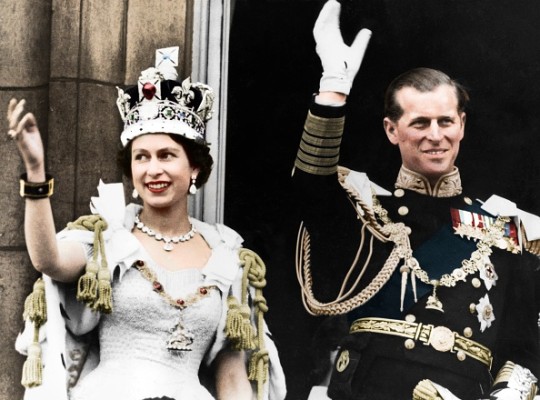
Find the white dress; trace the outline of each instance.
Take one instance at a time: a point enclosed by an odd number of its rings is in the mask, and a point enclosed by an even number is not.
[[[217,290],[211,290],[196,303],[182,310],[174,308],[160,295],[152,290],[152,284],[140,275],[138,270],[132,268],[127,271],[120,284],[113,286],[114,312],[102,317],[99,329],[100,353],[100,364],[79,382],[72,391],[71,400],[95,400],[108,399],[139,400],[156,397],[167,396],[176,400],[203,400],[214,399],[210,394],[199,382],[198,371],[204,356],[213,341],[222,314],[221,301],[221,293]],[[177,271],[168,271],[155,265],[150,265],[166,291],[175,298],[184,298],[197,291],[204,285],[203,276],[200,270],[192,269]],[[183,324],[195,336],[190,351],[175,350],[170,352],[166,346],[172,330],[181,318]]]
[[[43,353],[43,384],[25,391],[24,400],[140,400],[165,396],[177,400],[212,400],[212,395],[199,381],[198,372],[202,362],[209,366],[220,351],[228,346],[225,330],[228,296],[241,297],[242,268],[238,254],[243,239],[234,231],[221,224],[209,224],[191,218],[192,223],[211,248],[211,255],[204,268],[175,271],[168,271],[155,264],[131,232],[139,206],[124,206],[121,184],[99,184],[100,198],[93,198],[94,213],[99,213],[108,222],[108,228],[103,232],[108,266],[113,278],[113,312],[109,314],[96,313],[75,299],[75,291],[44,276],[48,321],[40,330],[40,342]],[[263,399],[282,400],[285,396],[285,379],[275,346],[264,324],[265,347],[269,357],[269,378],[264,386]],[[138,260],[143,260],[154,272],[167,293],[174,298],[184,298],[194,293],[202,286],[216,286],[209,293],[182,310],[175,308],[153,289],[152,284],[132,265]],[[167,342],[179,319],[193,336],[191,351],[168,351]],[[73,240],[81,242],[90,252],[94,234],[88,231],[64,230],[58,234],[59,240]],[[15,348],[24,355],[33,340],[33,325],[27,319],[25,329],[17,340]],[[81,339],[96,328],[99,330],[100,352],[91,351]]]

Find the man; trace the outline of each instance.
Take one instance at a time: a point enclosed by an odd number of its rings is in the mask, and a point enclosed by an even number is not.
[[[464,88],[441,71],[421,67],[400,75],[389,86],[385,99],[384,129],[390,142],[399,148],[402,161],[393,193],[370,182],[366,175],[338,166],[339,150],[343,131],[346,99],[369,38],[369,31],[361,31],[350,47],[344,44],[339,31],[339,2],[328,0],[315,23],[314,34],[323,69],[320,87],[308,114],[293,173],[302,204],[303,222],[299,233],[297,257],[297,273],[306,310],[316,316],[345,316],[351,326],[337,350],[327,395],[333,399],[530,399],[534,397],[540,369],[538,319],[540,311],[540,271],[538,255],[538,218],[518,209],[504,199],[495,196],[482,204],[462,189],[460,175],[455,163],[464,134],[468,96]],[[359,149],[360,154],[370,149]]]

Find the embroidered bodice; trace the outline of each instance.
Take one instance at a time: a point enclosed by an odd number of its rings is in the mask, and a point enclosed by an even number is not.
[[[214,338],[221,315],[221,293],[217,290],[212,290],[204,298],[181,311],[173,307],[154,291],[150,282],[142,277],[137,269],[131,268],[126,273],[119,284],[113,286],[114,312],[103,317],[99,329],[101,362],[93,372],[83,379],[73,392],[71,399],[78,400],[116,398],[139,400],[149,397],[169,396],[176,400],[187,399],[212,399],[209,393],[199,384],[198,371],[203,358]],[[168,271],[148,262],[166,291],[176,298],[184,298],[197,291],[203,284],[203,276],[200,270],[192,269],[177,271]],[[190,351],[168,351],[166,344],[179,320],[195,337]]]

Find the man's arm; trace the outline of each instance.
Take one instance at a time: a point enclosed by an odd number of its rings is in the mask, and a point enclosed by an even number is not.
[[[315,97],[304,127],[302,138],[295,163],[295,167],[307,173],[317,175],[331,175],[336,173],[344,122],[346,99],[351,90],[352,84],[361,64],[371,36],[371,31],[363,28],[358,34],[350,46],[345,44],[342,37],[339,24],[339,18],[341,6],[336,0],[328,0],[322,9],[314,26],[313,33],[316,43],[316,50],[321,62],[323,70],[318,93]]]

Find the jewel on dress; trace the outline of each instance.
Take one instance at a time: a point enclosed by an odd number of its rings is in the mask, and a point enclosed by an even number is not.
[[[167,342],[167,349],[170,351],[191,351],[191,345],[194,340],[194,335],[187,329],[183,325],[180,320],[171,331],[171,335]]]

